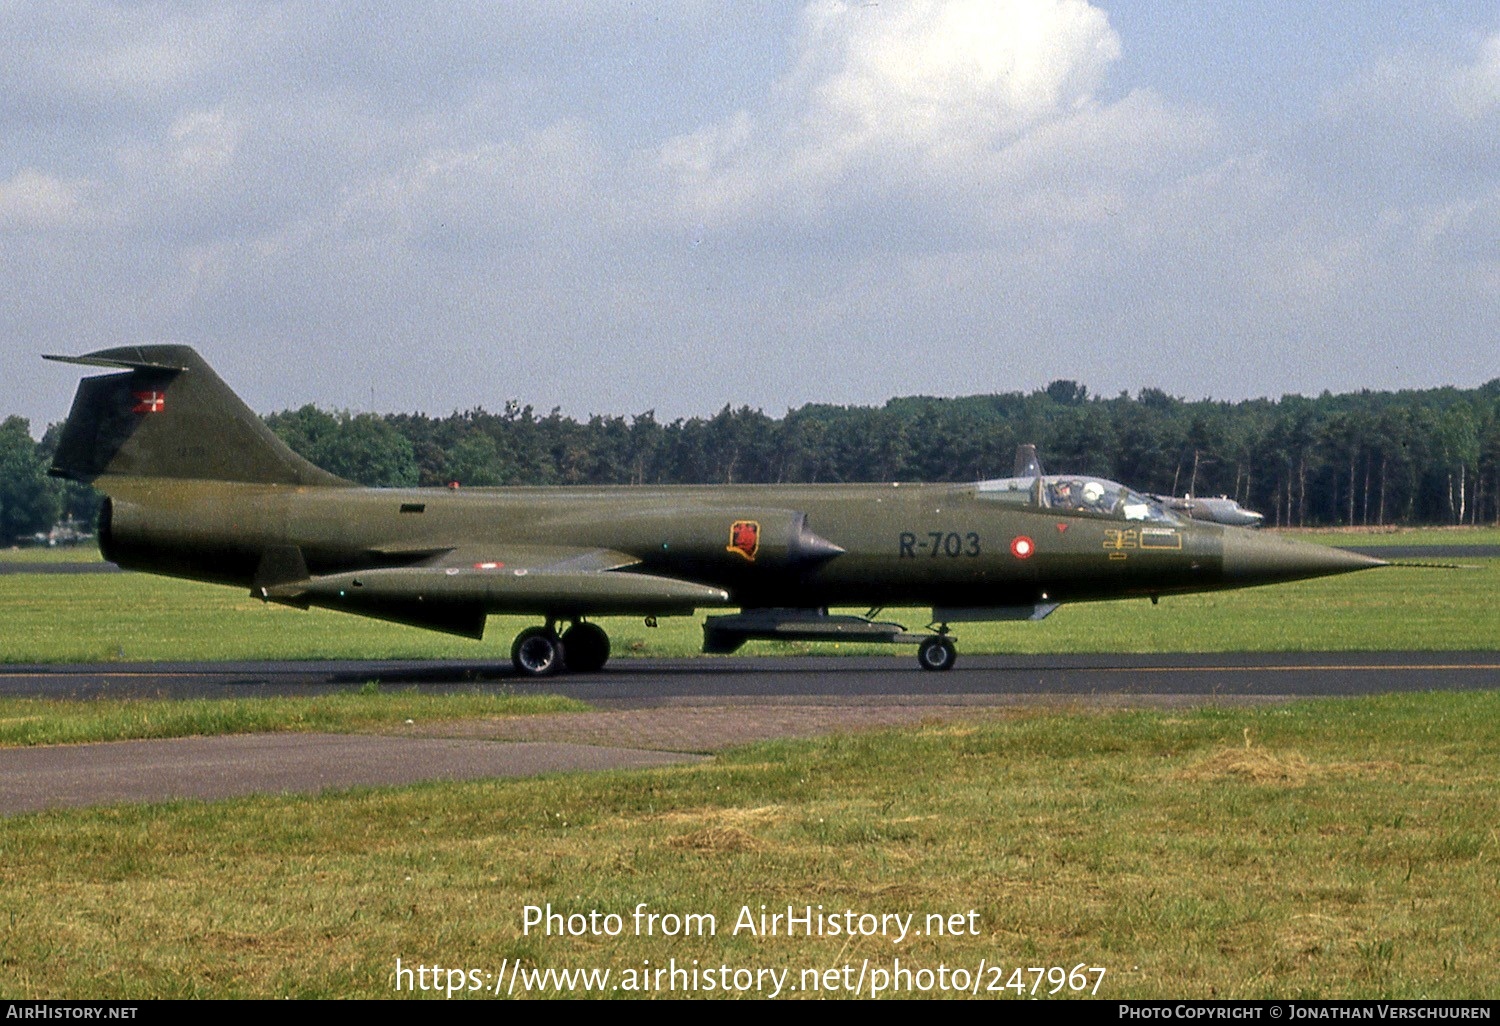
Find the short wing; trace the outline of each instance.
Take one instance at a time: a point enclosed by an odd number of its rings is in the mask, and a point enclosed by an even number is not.
[[[723,590],[688,581],[628,571],[640,561],[625,553],[596,548],[557,546],[465,546],[435,553],[417,564],[314,576],[294,580],[296,562],[283,553],[275,565],[276,572],[259,575],[256,593],[264,599],[302,607],[319,606],[476,638],[483,636],[485,617],[493,613],[534,614],[561,620],[590,615],[689,615],[696,607],[724,605],[729,597]]]

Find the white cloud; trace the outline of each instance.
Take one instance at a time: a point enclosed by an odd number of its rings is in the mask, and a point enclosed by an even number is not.
[[[23,169],[7,180],[0,181],[0,229],[20,228],[39,229],[63,227],[79,223],[85,212],[82,183],[66,181],[33,169]]]
[[[825,0],[810,7],[805,15],[804,72],[814,75],[812,123],[824,140],[862,151],[884,143],[927,150],[991,144],[1039,120],[1087,103],[1109,64],[1120,55],[1120,43],[1103,12],[1079,0],[936,0],[875,7]]]
[[[1467,56],[1424,53],[1406,53],[1380,62],[1353,83],[1346,94],[1356,114],[1368,114],[1379,108],[1397,116],[1416,114],[1439,118],[1459,124],[1471,124],[1500,113],[1500,32],[1481,39]]]
[[[1341,283],[1330,291],[1363,298],[1391,324],[1411,316],[1392,309],[1395,301],[1432,308],[1434,320],[1476,319],[1472,311],[1493,311],[1500,302],[1500,95],[1500,32],[1476,37],[1461,51],[1411,50],[1379,58],[1328,97],[1321,115],[1296,151],[1304,160],[1310,181],[1328,212],[1322,233]],[[1464,348],[1467,363],[1476,363],[1477,338]],[[1337,256],[1356,254],[1358,264],[1343,269]],[[1331,304],[1308,308],[1309,317],[1326,316]]]
[[[519,238],[578,240],[581,231],[591,231],[603,215],[606,198],[599,189],[609,176],[605,159],[587,125],[559,123],[534,132],[464,147],[434,145],[412,154],[402,166],[361,183],[341,200],[328,226],[331,231],[383,235],[400,247],[419,237],[427,246],[443,238],[450,244],[471,241],[511,248]]]
[[[1491,115],[1500,109],[1500,34],[1493,34],[1484,41],[1475,60],[1455,70],[1452,80],[1454,110],[1462,116],[1474,120]]]
[[[186,181],[194,183],[212,181],[231,165],[238,147],[240,127],[221,109],[189,111],[176,117],[170,127],[171,149],[170,164]]]
[[[1328,97],[1322,118],[1313,126],[1325,145],[1314,149],[1331,175],[1352,174],[1408,196],[1419,190],[1427,196],[1480,180],[1491,181],[1500,171],[1500,32],[1478,40],[1465,55],[1436,52],[1406,52],[1380,59]]]
[[[829,207],[846,205],[851,194],[875,201],[911,189],[986,190],[1037,157],[1036,148],[1006,152],[1042,135],[1055,143],[1068,141],[1069,132],[1047,130],[1079,119],[1088,126],[1073,137],[1084,160],[1110,150],[1134,164],[1145,151],[1098,138],[1101,127],[1132,139],[1131,128],[1097,116],[1096,92],[1122,47],[1104,12],[1080,0],[925,0],[900,4],[865,5],[841,0],[818,0],[804,11],[793,64],[762,103],[663,145],[660,156],[686,214],[713,223],[778,211],[795,219],[817,220]],[[1162,121],[1160,103],[1137,97],[1133,107],[1150,122]]]
[[[67,97],[65,102],[95,106],[170,105],[189,88],[216,80],[254,63],[263,53],[261,46],[285,20],[285,4],[241,6],[223,2],[126,5],[75,0],[56,3],[22,3],[0,14],[0,22],[7,34],[8,54],[0,59],[0,70],[10,87],[24,93],[45,92]]]

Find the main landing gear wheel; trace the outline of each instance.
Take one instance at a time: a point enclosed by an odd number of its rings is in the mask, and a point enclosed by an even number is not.
[[[610,654],[610,643],[606,632],[596,624],[585,622],[576,622],[561,637],[565,652],[565,663],[569,671],[583,673],[596,672],[604,666]]]
[[[918,661],[922,669],[935,672],[952,670],[957,657],[956,647],[950,639],[944,636],[930,636],[920,643],[918,651]]]
[[[533,627],[523,631],[516,637],[512,649],[513,666],[518,674],[528,677],[545,677],[559,673],[565,662],[565,651],[563,643],[554,630],[544,627]]]

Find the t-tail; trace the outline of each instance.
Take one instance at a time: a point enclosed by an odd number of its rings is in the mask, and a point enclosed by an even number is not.
[[[123,371],[84,379],[79,386],[50,471],[53,475],[93,484],[108,493],[111,478],[172,478],[302,486],[347,486],[351,483],[321,469],[294,453],[216,374],[190,346],[150,345],[113,348],[75,357],[50,355],[44,359]]]

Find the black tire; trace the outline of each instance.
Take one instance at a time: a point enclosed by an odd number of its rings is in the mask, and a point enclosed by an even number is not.
[[[577,622],[562,635],[561,641],[564,647],[566,667],[570,672],[591,673],[602,669],[610,656],[610,643],[607,633],[595,623]]]
[[[927,638],[919,645],[918,654],[919,664],[924,671],[943,672],[953,669],[957,657],[956,647],[949,638],[942,636],[932,636]]]
[[[556,675],[565,665],[565,648],[555,632],[542,627],[532,627],[517,635],[512,648],[512,659],[515,670],[521,676],[537,678]]]

